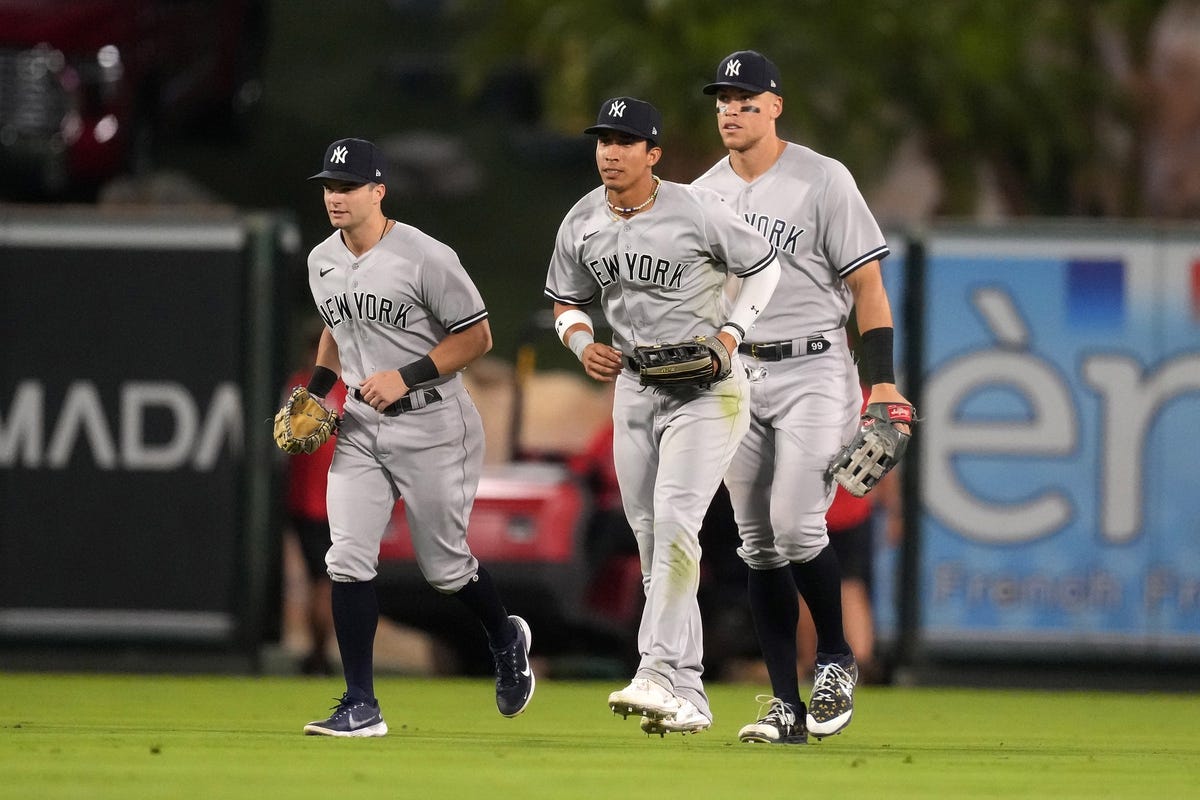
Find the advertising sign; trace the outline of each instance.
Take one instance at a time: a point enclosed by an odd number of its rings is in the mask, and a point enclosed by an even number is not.
[[[1200,410],[1200,238],[1139,231],[1117,232],[936,232],[927,242],[923,314],[924,356],[922,418],[919,606],[922,643],[935,652],[1062,648],[1144,655],[1200,654],[1200,429],[1192,423]],[[901,292],[895,269],[888,276],[893,298]]]

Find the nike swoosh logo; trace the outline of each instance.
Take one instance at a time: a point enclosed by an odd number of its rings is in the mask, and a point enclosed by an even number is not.
[[[319,272],[320,277],[325,277],[329,273],[335,270],[335,267],[331,267],[323,269]]]
[[[364,726],[370,723],[373,717],[369,717],[364,719],[356,719],[352,713],[351,713],[348,724],[350,729],[354,730]]]
[[[599,233],[599,230],[585,234],[582,238],[582,241],[586,241],[595,235]]]

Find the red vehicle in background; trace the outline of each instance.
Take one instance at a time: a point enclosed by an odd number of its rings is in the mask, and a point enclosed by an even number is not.
[[[0,198],[60,198],[90,194],[109,178],[150,168],[155,138],[201,125],[226,133],[238,131],[259,101],[267,21],[265,0],[0,0]]]

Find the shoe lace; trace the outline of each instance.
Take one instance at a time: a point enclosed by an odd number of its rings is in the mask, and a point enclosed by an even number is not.
[[[518,685],[518,674],[521,670],[520,657],[521,642],[519,635],[513,643],[493,652],[498,687],[508,688]]]
[[[335,705],[330,710],[337,714],[355,705],[356,701],[352,700],[347,691],[339,698],[335,698]]]
[[[759,712],[759,722],[775,725],[777,727],[789,727],[795,724],[795,715],[786,703],[778,698],[770,695],[758,695],[755,700],[760,703]]]
[[[815,678],[813,691],[811,699],[814,702],[835,702],[839,695],[850,696],[854,687],[854,679],[848,671],[835,661],[819,666],[819,670]]]

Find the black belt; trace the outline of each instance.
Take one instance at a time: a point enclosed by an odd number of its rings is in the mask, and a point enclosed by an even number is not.
[[[444,398],[434,387],[430,389],[418,389],[411,391],[384,409],[381,413],[386,416],[394,416],[421,408],[440,401]],[[355,388],[352,393],[356,400],[366,402],[363,398],[359,389]]]
[[[738,348],[739,352],[764,361],[779,361],[787,358],[824,353],[832,345],[821,334],[809,337],[805,340],[792,340],[764,343],[741,343]]]

